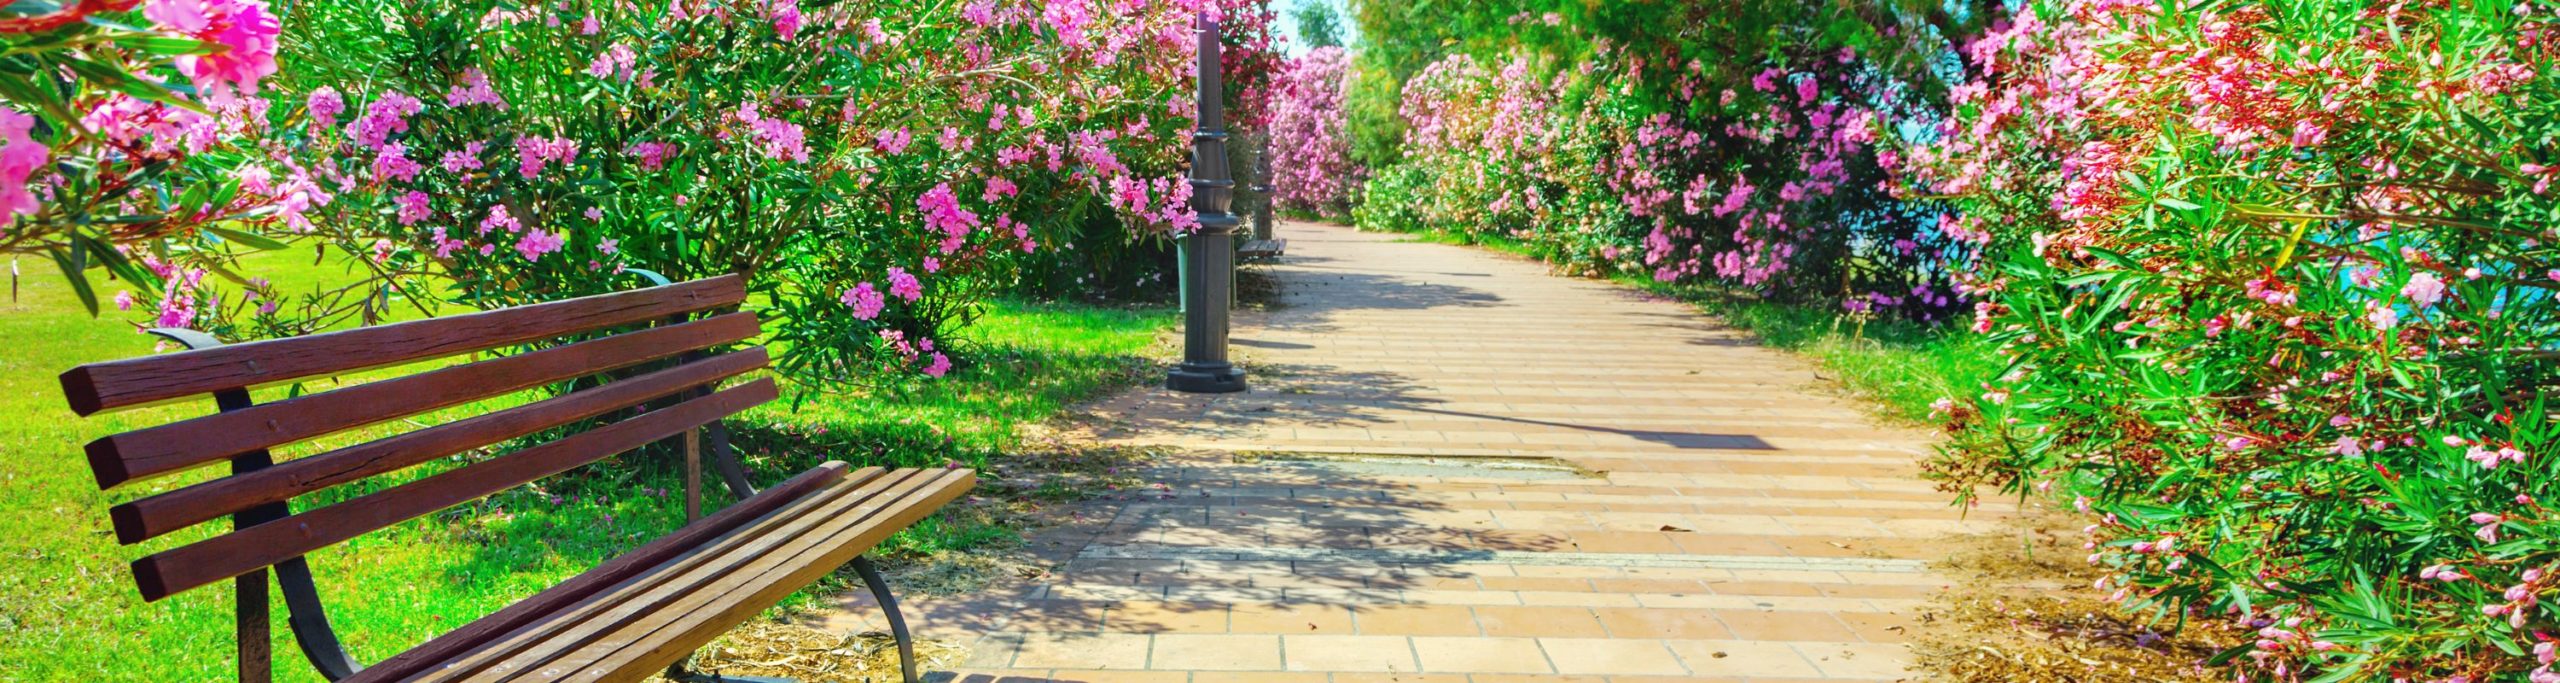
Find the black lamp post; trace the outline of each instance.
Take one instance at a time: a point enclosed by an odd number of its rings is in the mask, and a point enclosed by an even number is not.
[[[1225,150],[1228,135],[1223,129],[1223,88],[1220,78],[1220,30],[1218,22],[1203,17],[1199,20],[1197,61],[1198,87],[1198,128],[1194,136],[1191,206],[1198,216],[1198,230],[1182,238],[1180,274],[1185,313],[1185,361],[1168,373],[1167,388],[1192,393],[1227,393],[1246,390],[1245,374],[1228,361],[1229,318],[1232,294],[1235,251],[1232,242],[1240,221],[1229,213],[1234,187]]]

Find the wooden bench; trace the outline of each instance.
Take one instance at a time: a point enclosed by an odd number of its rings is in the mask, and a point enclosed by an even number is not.
[[[210,394],[220,412],[103,437],[85,448],[100,487],[107,490],[227,462],[228,474],[116,505],[108,513],[120,542],[135,544],[228,516],[232,530],[147,555],[131,565],[146,602],[230,579],[236,588],[240,680],[265,681],[271,676],[267,571],[274,569],[298,646],[319,672],[332,681],[632,681],[664,670],[680,680],[718,680],[686,669],[689,652],[851,562],[881,603],[900,648],[907,681],[916,680],[910,640],[887,587],[861,554],[972,488],[975,475],[964,469],[857,469],[832,461],[761,491],[753,490],[719,426],[720,420],[778,396],[770,377],[718,387],[768,365],[765,349],[747,344],[761,333],[755,314],[735,311],[746,295],[740,278],[729,276],[531,306],[228,346],[190,331],[155,331],[193,348],[178,353],[80,366],[60,377],[70,405],[81,416]],[[510,489],[627,451],[682,437],[688,525],[555,586],[367,668],[342,649],[317,594],[310,553],[395,524]],[[277,463],[268,450],[347,430],[547,386],[576,388],[543,399]],[[534,349],[258,404],[248,389],[509,347]],[[323,506],[294,509],[293,499],[526,437],[564,432],[554,438]],[[703,432],[736,503],[700,517]]]
[[[1252,239],[1240,242],[1237,255],[1240,260],[1258,260],[1275,259],[1285,254],[1286,239]]]

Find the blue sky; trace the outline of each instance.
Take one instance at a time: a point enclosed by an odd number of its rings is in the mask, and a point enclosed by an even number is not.
[[[1297,24],[1293,14],[1302,3],[1319,3],[1333,6],[1342,17],[1340,31],[1346,44],[1358,43],[1359,29],[1351,19],[1346,0],[1272,0],[1272,7],[1280,13],[1279,29],[1288,39],[1288,54],[1295,56],[1304,52],[1307,48],[1299,38]]]

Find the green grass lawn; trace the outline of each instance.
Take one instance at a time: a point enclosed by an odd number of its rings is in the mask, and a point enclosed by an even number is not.
[[[0,681],[193,681],[231,678],[231,592],[226,582],[146,606],[136,595],[126,561],[203,536],[203,530],[130,548],[116,546],[104,513],[111,504],[200,479],[202,474],[105,493],[97,491],[79,447],[97,436],[211,411],[207,400],[80,419],[66,408],[55,376],[81,363],[149,354],[156,344],[115,313],[91,319],[46,264],[31,263],[17,300],[0,303],[0,431],[0,618]],[[360,660],[375,661],[469,621],[680,525],[680,473],[664,459],[644,451],[381,531],[311,557],[337,629]],[[976,361],[945,379],[851,395],[816,395],[759,409],[732,423],[759,481],[769,482],[829,458],[864,464],[983,464],[1003,458],[1023,424],[1043,419],[1076,402],[1154,375],[1169,311],[997,302],[974,331]],[[938,522],[891,545],[902,550],[927,551],[1004,539],[1010,531],[972,523]],[[342,276],[337,268],[271,253],[257,264],[288,290]],[[280,680],[317,681],[290,640],[278,603],[275,648]],[[400,483],[388,476],[304,500],[322,504]],[[427,417],[442,417],[526,400],[513,395]],[[333,437],[328,443],[344,443],[409,428],[401,425]],[[319,447],[306,445],[283,455],[306,455]]]

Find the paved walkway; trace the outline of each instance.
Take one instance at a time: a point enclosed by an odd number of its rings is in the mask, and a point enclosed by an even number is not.
[[[1219,681],[1891,681],[1901,677],[1916,608],[1942,581],[1924,568],[1946,532],[1989,530],[1990,516],[1962,520],[1913,468],[1927,433],[1876,426],[1851,402],[1817,393],[1810,367],[1674,304],[1597,282],[1550,276],[1541,265],[1486,252],[1310,224],[1284,224],[1291,254],[1275,267],[1286,305],[1238,320],[1235,344],[1255,389],[1217,398],[1141,390],[1100,407],[1121,419],[1107,439],[1184,449],[1153,474],[1172,488],[1153,500],[1093,505],[1090,523],[1037,536],[1034,549],[1065,568],[1045,582],[956,599],[916,600],[908,611],[925,635],[970,643],[968,665],[944,680]],[[873,620],[858,603],[833,626]]]

